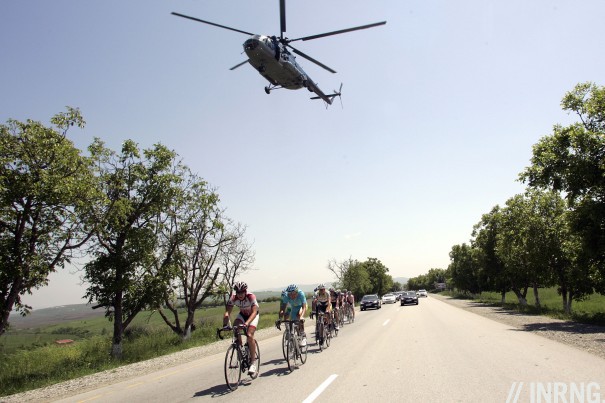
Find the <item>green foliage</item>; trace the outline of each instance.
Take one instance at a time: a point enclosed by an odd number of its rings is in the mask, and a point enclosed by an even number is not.
[[[98,219],[94,248],[94,258],[85,265],[85,278],[90,284],[86,294],[90,301],[106,308],[107,316],[112,318],[114,325],[112,354],[119,358],[121,351],[122,334],[139,312],[149,306],[157,306],[163,298],[172,278],[173,263],[169,258],[155,259],[162,248],[160,234],[164,222],[163,213],[170,210],[171,204],[181,179],[177,174],[176,153],[157,143],[153,148],[142,150],[131,140],[125,141],[120,154],[106,148],[98,138],[89,148],[93,159],[97,162],[97,174],[104,198],[94,206]]]
[[[84,127],[84,121],[77,109],[69,108],[67,112],[54,116],[51,121],[57,128],[47,127],[31,119],[25,122],[10,120],[4,125],[0,125],[0,268],[0,335],[4,332],[10,312],[14,309],[23,314],[28,313],[29,308],[21,303],[21,296],[47,284],[48,274],[61,268],[73,257],[75,252],[91,235],[90,207],[97,198],[95,182],[91,170],[91,161],[80,155],[80,151],[64,136],[70,126]]]
[[[531,164],[519,177],[532,188],[549,189],[565,193],[570,209],[570,224],[579,246],[575,257],[579,266],[588,267],[593,284],[601,293],[605,293],[605,233],[602,229],[605,225],[605,165],[603,161],[605,157],[605,88],[589,82],[579,84],[564,96],[561,104],[564,110],[575,113],[581,121],[565,127],[559,125],[555,126],[552,135],[544,137],[534,146]]]

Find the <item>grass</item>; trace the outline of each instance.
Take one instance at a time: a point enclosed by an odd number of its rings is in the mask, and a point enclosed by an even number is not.
[[[144,313],[140,314],[127,329],[123,343],[123,358],[119,360],[112,359],[109,354],[111,347],[112,324],[104,318],[74,321],[38,328],[10,332],[0,338],[0,397],[42,387],[97,372],[195,347],[202,346],[216,341],[216,329],[222,325],[223,307],[205,308],[196,312],[196,329],[189,340],[183,341],[166,326],[158,314]],[[261,314],[258,329],[274,326],[279,308],[279,302],[261,303]],[[66,338],[75,342],[68,345],[57,345],[53,341]],[[232,322],[236,315],[235,311],[231,316]]]
[[[562,304],[562,298],[557,292],[556,287],[548,288],[539,289],[539,296],[541,304],[541,308],[535,308],[535,298],[531,289],[528,291],[527,298],[528,305],[524,306],[520,305],[517,298],[513,292],[508,292],[505,297],[505,303],[501,305],[501,297],[500,293],[492,292],[483,292],[478,296],[473,297],[465,294],[450,292],[446,294],[456,298],[474,299],[480,302],[501,306],[507,309],[514,310],[528,314],[545,315],[551,317],[567,320],[572,320],[583,323],[605,326],[605,295],[597,294],[592,294],[582,301],[573,301],[571,315],[565,313]]]

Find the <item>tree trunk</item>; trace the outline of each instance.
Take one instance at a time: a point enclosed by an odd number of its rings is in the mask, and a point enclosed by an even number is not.
[[[562,298],[563,308],[566,313],[567,313],[568,308],[567,293],[567,288],[564,286],[560,288],[560,290]]]
[[[122,358],[122,348],[123,326],[122,298],[122,293],[117,291],[114,301],[114,328],[112,342],[112,346],[111,355],[113,358],[120,359]]]
[[[520,305],[527,306],[527,300],[524,294],[522,293],[521,293],[520,289],[513,288],[512,291],[514,292],[518,299]]]
[[[572,311],[573,292],[573,291],[569,290],[568,293],[565,309],[566,314],[571,315]]]
[[[535,284],[533,286],[533,291],[535,299],[535,307],[539,309],[541,308],[541,304],[538,292],[538,286],[539,285]]]
[[[503,305],[505,304],[506,296],[506,292],[507,291],[503,290],[501,292],[501,304]]]
[[[8,327],[8,322],[11,311],[13,310],[14,304],[17,298],[22,283],[21,279],[15,279],[15,280],[10,287],[10,291],[5,301],[3,301],[2,312],[0,319],[0,336],[3,335]]]

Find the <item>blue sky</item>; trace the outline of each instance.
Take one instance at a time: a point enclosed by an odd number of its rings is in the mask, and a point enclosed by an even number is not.
[[[385,20],[386,26],[299,43],[294,46],[337,71],[334,75],[299,57],[298,62],[326,93],[343,84],[342,109],[338,100],[327,111],[321,102],[309,100],[309,92],[281,90],[265,95],[266,81],[249,65],[230,72],[229,68],[244,60],[242,45],[247,36],[169,15],[174,11],[248,31],[270,35],[279,33],[279,1],[207,0],[145,0],[131,1],[31,0],[0,3],[1,96],[0,121],[32,118],[46,123],[67,105],[80,108],[88,124],[84,130],[74,130],[68,135],[83,150],[96,135],[116,150],[125,139],[134,139],[142,148],[160,142],[175,150],[192,169],[216,187],[229,217],[248,226],[248,236],[256,251],[255,270],[245,276],[252,290],[334,280],[326,267],[328,260],[379,258],[395,277],[414,277],[434,267],[447,268],[451,246],[470,240],[472,226],[496,204],[501,204],[525,188],[515,180],[531,158],[531,147],[555,125],[576,120],[560,109],[560,98],[578,82],[591,81],[604,86],[605,2],[593,1],[378,0],[371,2],[292,0],[287,1],[287,37],[294,38]],[[35,308],[78,302],[85,291],[78,283],[78,271],[71,269],[51,276],[49,286],[23,299]]]

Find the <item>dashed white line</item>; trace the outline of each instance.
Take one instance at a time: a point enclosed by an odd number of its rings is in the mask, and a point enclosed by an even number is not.
[[[330,384],[330,383],[334,381],[338,375],[334,374],[332,374],[307,397],[303,402],[304,403],[310,403],[314,401]]]
[[[382,326],[386,326],[390,321],[390,319],[387,319],[382,325]]]

